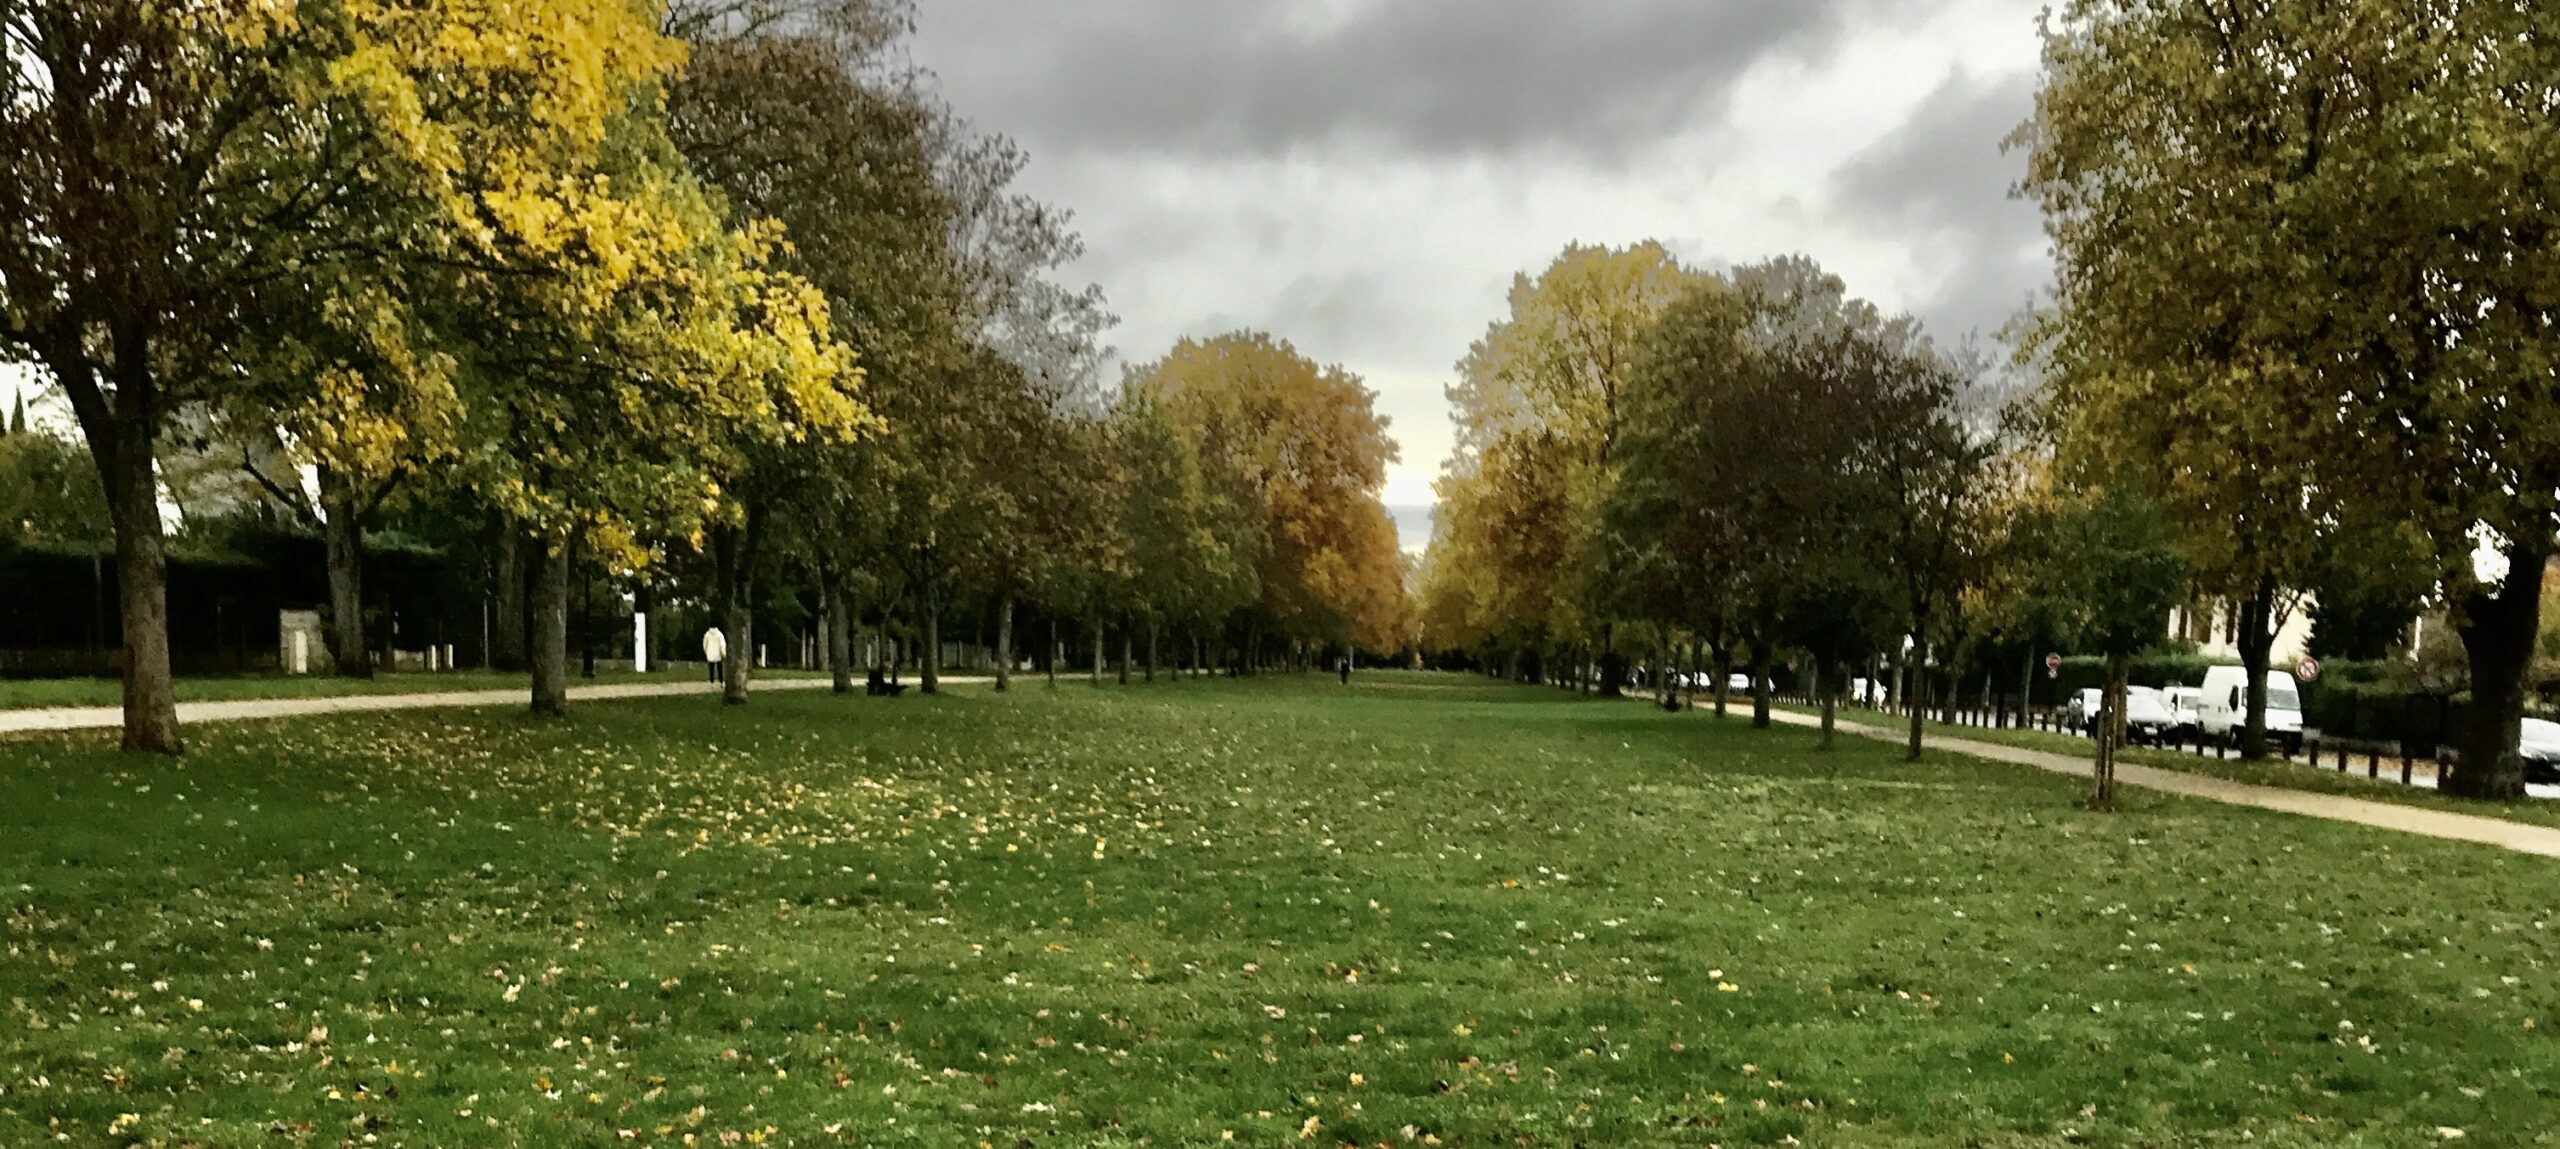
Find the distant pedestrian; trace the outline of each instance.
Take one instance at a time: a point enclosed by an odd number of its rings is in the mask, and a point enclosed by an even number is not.
[[[1341,683],[1347,685],[1350,679],[1352,666],[1350,657],[1344,656],[1338,663],[1339,674]]]
[[[708,671],[709,681],[716,684],[724,681],[727,644],[724,632],[716,625],[706,629],[702,638],[702,648]]]

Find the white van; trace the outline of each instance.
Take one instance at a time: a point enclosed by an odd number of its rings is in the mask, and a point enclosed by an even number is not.
[[[2246,670],[2239,666],[2215,666],[2208,669],[2197,706],[2197,721],[2206,739],[2236,743],[2239,729],[2246,723]],[[2272,669],[2267,672],[2266,732],[2271,740],[2284,747],[2288,754],[2299,752],[2302,741],[2302,717],[2299,686],[2292,672]]]

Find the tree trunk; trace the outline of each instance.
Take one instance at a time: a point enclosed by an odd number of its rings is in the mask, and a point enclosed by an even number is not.
[[[366,644],[362,584],[364,553],[361,520],[361,495],[336,467],[320,466],[317,471],[322,513],[330,610],[329,642],[336,675],[349,678],[372,678],[374,665]]]
[[[2031,642],[2024,657],[2018,706],[2018,726],[2022,729],[2030,725],[2028,717],[2031,712],[2032,687],[2036,663],[2033,644]]]
[[[1147,625],[1148,640],[1144,673],[1144,681],[1152,685],[1156,679],[1158,666],[1160,625],[1156,620],[1151,618]]]
[[[1064,658],[1064,648],[1059,637],[1056,614],[1052,613],[1049,619],[1049,657],[1046,672],[1048,686],[1054,689],[1057,682],[1059,664]]]
[[[1815,688],[1820,700],[1821,716],[1819,748],[1826,752],[1834,747],[1836,725],[1836,699],[1832,686],[1834,671],[1830,658],[1822,657],[1816,659],[1816,675]]]
[[[1617,652],[1614,642],[1614,623],[1604,623],[1602,629],[1600,657],[1600,681],[1598,692],[1601,697],[1614,699],[1623,697],[1623,680],[1625,669],[1623,657]]]
[[[1124,619],[1121,634],[1123,640],[1121,653],[1117,671],[1117,683],[1124,687],[1130,683],[1134,648],[1132,628]]]
[[[1009,690],[1013,666],[1013,622],[1015,602],[1012,594],[1005,594],[999,601],[995,670],[995,690],[1000,693]]]
[[[2266,717],[2272,644],[2274,640],[2273,612],[2276,589],[2273,578],[2262,578],[2257,589],[2241,606],[2239,613],[2240,631],[2237,642],[2244,669],[2245,717],[2240,736],[2240,750],[2243,761],[2264,759],[2268,752]]]
[[[941,666],[940,629],[942,602],[939,595],[938,572],[928,575],[925,583],[923,601],[924,612],[919,689],[923,695],[938,695]]]
[[[1090,684],[1097,687],[1101,685],[1105,667],[1105,625],[1098,617],[1093,621],[1091,652]]]
[[[568,676],[567,629],[570,565],[566,541],[535,544],[538,549],[532,599],[533,631],[531,705],[534,714],[555,717],[565,714]]]
[[[1654,635],[1654,681],[1648,684],[1654,689],[1654,705],[1673,712],[1679,710],[1679,698],[1672,685],[1672,628],[1656,624]]]
[[[497,670],[519,673],[527,668],[528,613],[525,593],[528,581],[524,551],[529,540],[514,522],[499,514],[493,520],[493,608],[495,616],[490,625],[488,662]]]
[[[158,503],[153,439],[147,419],[120,419],[114,440],[114,470],[104,477],[114,526],[123,648],[123,729],[121,747],[128,752],[182,754],[184,745],[177,717],[167,610],[165,536]]]
[[[1915,705],[1911,708],[1907,734],[1906,762],[1917,762],[1922,756],[1926,707]],[[1915,681],[1919,679],[1927,662],[1925,644],[1914,648],[1913,673]]]
[[[751,575],[753,526],[720,528],[713,541],[716,591],[727,649],[723,670],[723,705],[745,705],[749,700],[756,648],[753,632]]]
[[[2093,805],[2101,809],[2112,809],[2116,799],[2115,772],[2118,750],[2124,741],[2124,716],[2130,658],[2123,655],[2111,655],[2108,659],[2099,718],[2095,724],[2096,744],[2093,774],[2094,780]]]
[[[2542,547],[2518,547],[2510,556],[2510,570],[2504,586],[2496,593],[2476,592],[2464,598],[2460,629],[2473,685],[2468,727],[2461,732],[2457,760],[2444,782],[2444,791],[2464,797],[2508,801],[2526,796],[2518,742],[2529,671],[2540,626],[2542,580],[2548,558]]]
[[[853,614],[848,608],[847,598],[839,580],[829,573],[821,576],[826,580],[825,599],[828,639],[828,662],[832,677],[833,693],[848,694],[853,690],[852,641]]]
[[[1733,662],[1733,648],[1728,640],[1713,647],[1714,679],[1713,685],[1714,711],[1716,718],[1721,719],[1728,717],[1730,705],[1730,679]]]
[[[1753,709],[1752,727],[1756,729],[1768,729],[1771,724],[1771,708],[1769,666],[1773,652],[1770,644],[1764,640],[1755,639],[1750,643]]]

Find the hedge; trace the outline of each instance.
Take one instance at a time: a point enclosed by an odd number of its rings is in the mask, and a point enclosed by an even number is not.
[[[2305,726],[2317,729],[2323,736],[2365,742],[2398,742],[2414,757],[2432,757],[2438,746],[2457,741],[2468,720],[2466,701],[2411,693],[2379,683],[2347,681],[2324,681],[2306,697]]]

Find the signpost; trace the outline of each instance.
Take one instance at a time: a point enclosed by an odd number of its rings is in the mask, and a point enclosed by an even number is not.
[[[2063,661],[2062,655],[2056,653],[2050,653],[2046,656],[2045,663],[2049,679],[2058,679],[2058,673]]]
[[[2296,668],[2296,676],[2299,681],[2305,683],[2315,682],[2319,678],[2321,671],[2320,663],[2315,659],[2310,657],[2304,657],[2298,664]]]

